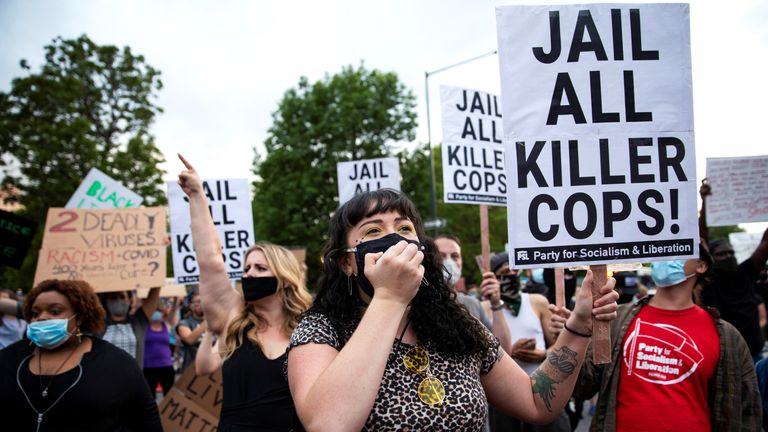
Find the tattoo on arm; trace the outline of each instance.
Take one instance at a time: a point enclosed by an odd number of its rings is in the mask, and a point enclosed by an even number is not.
[[[539,395],[543,401],[549,412],[552,412],[551,402],[554,397],[556,388],[555,384],[565,381],[568,377],[574,373],[577,363],[576,359],[577,353],[567,347],[564,346],[558,349],[554,349],[547,354],[547,359],[544,364],[531,375],[533,393]]]

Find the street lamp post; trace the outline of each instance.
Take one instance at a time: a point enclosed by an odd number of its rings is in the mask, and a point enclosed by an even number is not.
[[[432,220],[434,225],[434,235],[437,235],[440,225],[438,221],[436,193],[435,173],[432,150],[431,133],[430,105],[429,92],[429,77],[436,74],[465,64],[485,57],[497,54],[497,50],[489,52],[445,67],[430,71],[425,71],[425,89],[426,101],[427,121],[428,143],[430,175],[431,199]]]

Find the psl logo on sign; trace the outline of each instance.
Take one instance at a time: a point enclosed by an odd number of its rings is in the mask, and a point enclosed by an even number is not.
[[[527,268],[557,263],[602,264],[693,257],[698,256],[697,200],[692,105],[690,47],[688,6],[684,4],[602,4],[562,6],[517,6],[497,8],[497,16],[503,107],[503,123],[508,185],[508,217],[513,266]]]
[[[254,242],[252,211],[248,179],[222,179],[203,181],[203,188],[209,202],[209,210],[221,240],[223,257],[231,280],[239,279],[242,275],[243,254]],[[187,197],[176,182],[167,182],[171,228],[174,274],[178,283],[185,284],[196,283],[199,279],[199,272],[195,255],[190,227],[190,211]]]
[[[505,205],[507,188],[504,164],[504,149],[502,145],[501,118],[497,96],[480,91],[441,86],[441,92],[443,119],[443,137],[442,154],[444,197],[445,203],[460,203],[498,205]]]
[[[400,190],[400,180],[399,163],[397,158],[391,157],[389,158],[382,158],[342,162],[337,163],[337,177],[339,192],[339,203],[342,204],[350,199],[359,193],[388,188]]]

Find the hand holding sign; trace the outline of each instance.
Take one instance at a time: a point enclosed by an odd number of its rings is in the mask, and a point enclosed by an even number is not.
[[[592,271],[588,271],[581,287],[576,294],[576,300],[573,313],[569,315],[567,327],[581,333],[591,333],[587,330],[593,328],[592,320],[607,322],[616,318],[618,306],[617,301],[620,295],[614,289],[615,283],[615,279],[611,278],[607,278],[605,284],[597,291],[597,295],[593,296],[592,288],[594,275]]]

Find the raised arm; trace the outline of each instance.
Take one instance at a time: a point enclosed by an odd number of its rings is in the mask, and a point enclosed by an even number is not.
[[[214,344],[212,332],[204,332],[202,339],[195,358],[195,371],[196,375],[206,375],[214,372],[222,365],[222,359],[219,353],[219,339]]]
[[[705,244],[709,244],[709,238],[708,240],[709,232],[706,217],[706,201],[708,196],[711,195],[711,188],[708,182],[708,178],[703,178],[701,184],[699,191],[702,202],[702,204],[699,215],[699,225],[701,241]]]
[[[223,333],[230,320],[240,312],[244,306],[243,300],[232,287],[227,272],[226,266],[223,259],[220,240],[211,216],[207,197],[204,192],[201,179],[191,164],[179,155],[180,160],[184,163],[186,169],[179,174],[179,184],[189,199],[192,237],[200,275],[199,288],[201,303],[209,330],[218,335]]]
[[[618,294],[612,289],[616,282],[611,277],[601,291],[601,296],[593,301],[591,291],[592,275],[589,271],[584,281],[583,288],[579,290],[574,311],[567,323],[567,327],[573,331],[562,331],[553,347],[548,351],[546,359],[529,378],[510,357],[504,355],[488,374],[481,376],[481,380],[490,403],[510,415],[531,423],[549,423],[556,417],[568,401],[572,393],[591,338],[581,336],[574,333],[591,334],[591,316],[599,320],[615,320]]]
[[[150,289],[146,298],[142,301],[141,310],[148,319],[152,316],[153,313],[158,307],[160,299],[160,287],[155,287]]]
[[[505,352],[509,353],[512,345],[511,336],[507,322],[503,312],[503,304],[500,298],[500,285],[494,273],[490,271],[483,273],[483,279],[480,287],[483,297],[489,300],[491,306],[492,320],[492,334],[498,338],[502,348]]]
[[[308,431],[358,431],[362,429],[371,411],[378,392],[392,345],[408,304],[417,291],[425,270],[420,265],[424,255],[414,246],[402,241],[383,253],[366,255],[365,274],[375,288],[375,294],[356,329],[340,352],[328,345],[310,343],[292,348],[288,357],[288,374],[291,391],[300,420]]]

